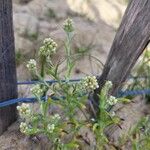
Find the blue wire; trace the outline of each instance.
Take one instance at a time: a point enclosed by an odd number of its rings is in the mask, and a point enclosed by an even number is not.
[[[31,103],[36,102],[37,101],[35,97],[30,97],[32,98],[21,98],[11,99],[6,101],[0,102],[0,108],[3,107],[4,107],[15,104],[20,102]],[[50,97],[54,100],[58,100],[60,99],[54,96]],[[45,100],[46,97],[43,97],[40,99]]]
[[[20,85],[28,85],[44,82],[42,81],[18,81],[17,84]],[[72,79],[68,81],[65,80],[61,80],[61,82],[78,82],[82,80],[80,79]],[[55,80],[46,80],[48,81],[44,81],[51,84],[59,82]]]
[[[19,102],[34,102],[35,100],[35,98],[18,98],[16,99],[12,99],[2,102],[0,102],[0,108],[8,106],[15,104]]]
[[[39,83],[44,82],[42,81],[38,81],[34,80],[32,81],[18,81],[17,84],[20,85],[27,85]],[[148,78],[143,76],[139,77],[129,76],[129,79],[135,79],[133,78],[143,79]],[[72,79],[67,82],[78,82],[82,80],[82,78],[78,78],[80,79]],[[44,81],[51,84],[59,82],[56,80],[46,80],[48,81]],[[66,80],[61,80],[62,82],[66,82]]]
[[[29,102],[28,103],[32,102],[36,102],[36,98],[32,97],[33,98],[22,98],[12,99],[2,102],[0,102],[0,108],[3,107],[4,107],[15,104],[19,102],[27,102],[25,103]],[[118,97],[121,97],[132,96],[146,94],[144,95],[149,94],[150,94],[150,89],[146,89],[142,90],[137,90],[129,91],[131,90],[121,91],[119,92]],[[58,100],[61,99],[54,96],[50,97],[54,100]],[[45,99],[45,97],[41,98],[44,99]],[[61,97],[62,100],[64,97]]]
[[[121,91],[119,92],[118,97],[124,97],[129,96],[142,95],[149,95],[150,93],[150,89],[144,89],[142,90],[136,90],[130,91],[132,90]]]
[[[150,89],[144,89],[142,90],[132,90],[134,91],[129,90],[123,91],[119,91],[117,98],[118,97],[134,96],[137,95],[144,95],[142,94],[146,95],[150,94]],[[33,97],[31,98],[23,98],[11,99],[6,101],[0,102],[0,108],[15,104],[19,102],[35,102],[36,100],[37,99]],[[42,81],[20,81],[16,84],[21,85],[28,85],[35,84],[40,82],[44,82]],[[82,79],[72,79],[68,81],[64,80],[60,80],[63,82],[78,82]],[[53,83],[57,83],[57,81],[55,80],[47,80],[49,81],[45,81],[45,82],[53,84]],[[57,100],[65,98],[63,97],[59,98],[53,96],[51,97],[53,100]],[[44,99],[45,99],[45,97],[41,98]]]

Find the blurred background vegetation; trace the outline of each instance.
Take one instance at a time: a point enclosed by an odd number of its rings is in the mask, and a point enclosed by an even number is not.
[[[14,29],[15,33],[16,57],[17,70],[18,80],[24,80],[32,78],[28,73],[24,63],[31,58],[36,58],[38,50],[44,38],[49,36],[53,38],[58,44],[57,54],[53,57],[54,61],[59,59],[60,61],[64,55],[64,45],[63,41],[65,36],[62,27],[63,21],[68,17],[72,18],[75,23],[76,31],[73,41],[72,50],[74,54],[79,53],[82,55],[76,65],[73,76],[76,77],[81,77],[87,74],[100,74],[102,69],[100,62],[97,60],[99,60],[103,63],[105,62],[117,29],[126,8],[127,4],[127,0],[113,0],[115,1],[107,0],[44,0],[13,0]],[[65,68],[62,63],[62,73]]]

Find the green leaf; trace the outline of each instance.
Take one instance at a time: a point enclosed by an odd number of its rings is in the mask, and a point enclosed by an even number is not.
[[[97,127],[99,127],[99,125],[100,124],[96,123],[94,124],[92,129],[94,130],[92,131],[96,131]]]
[[[76,141],[73,141],[69,143],[66,145],[68,148],[78,148],[79,146]]]
[[[116,116],[112,118],[112,119],[114,123],[115,124],[119,124],[120,122],[120,118]]]
[[[120,102],[121,102],[126,104],[131,102],[131,100],[126,98],[117,98],[119,103]]]
[[[54,76],[56,77],[58,74],[58,70],[59,64],[57,64],[54,71]]]

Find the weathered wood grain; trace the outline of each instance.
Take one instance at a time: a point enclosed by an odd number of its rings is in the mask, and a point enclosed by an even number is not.
[[[96,89],[94,96],[95,100],[97,100],[97,93],[100,91],[106,80],[110,80],[114,83],[113,89],[110,94],[116,95],[118,91],[121,87],[123,82],[125,81],[131,70],[138,58],[142,53],[147,45],[148,45],[150,38],[150,0],[131,0],[127,8],[121,24],[117,32],[113,43],[108,57],[102,74],[98,79],[98,80],[100,87],[97,91]]]
[[[12,98],[16,98],[17,96],[16,73],[15,59],[14,37],[12,20],[12,1],[10,0],[0,0],[0,101],[4,101]],[[0,108],[0,134],[2,134],[7,128],[16,118],[16,108],[14,104],[13,106],[9,106],[4,108]]]

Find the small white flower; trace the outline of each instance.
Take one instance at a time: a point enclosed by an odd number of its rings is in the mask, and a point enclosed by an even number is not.
[[[42,96],[43,92],[44,92],[39,84],[38,84],[34,86],[33,86],[30,91],[35,95],[38,96]]]
[[[55,138],[54,140],[55,144],[56,142],[59,143],[60,143],[61,140],[59,138]]]
[[[68,18],[69,19],[66,19],[63,25],[64,30],[67,32],[73,32],[74,30],[73,23],[72,19]]]
[[[55,129],[55,125],[53,124],[48,124],[47,127],[49,133],[53,133],[54,129]]]
[[[25,133],[24,134],[28,132],[29,129],[26,123],[25,122],[21,122],[20,127],[20,129],[21,133]]]
[[[87,90],[88,91],[92,91],[98,88],[99,86],[97,80],[95,76],[88,76],[84,78],[82,82],[82,84],[83,88]]]
[[[60,120],[60,118],[61,118],[59,114],[54,114],[56,115],[52,116],[52,119],[55,120]]]
[[[111,81],[106,81],[105,86],[107,89],[113,88],[112,87],[113,85]]]
[[[116,97],[112,96],[111,95],[107,101],[109,105],[115,105],[118,101]]]
[[[92,120],[90,121],[95,122],[95,119],[93,118],[90,119]]]
[[[46,38],[43,42],[43,46],[41,46],[39,51],[40,55],[47,56],[45,57],[52,56],[50,55],[56,52],[56,49],[57,45],[55,41],[54,43],[54,40],[50,38]]]
[[[31,116],[31,109],[29,105],[29,104],[24,103],[23,102],[21,106],[17,106],[17,110],[19,111],[19,115],[22,117],[26,117],[24,118],[29,117]]]
[[[116,114],[113,110],[110,115],[111,115],[113,118]]]
[[[36,65],[37,67],[36,61],[34,59],[30,59],[27,64],[28,65],[26,65],[29,70],[31,71],[35,71],[36,69]]]

